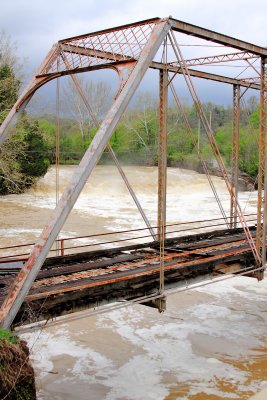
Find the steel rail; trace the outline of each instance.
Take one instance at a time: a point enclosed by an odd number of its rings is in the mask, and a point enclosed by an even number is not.
[[[140,228],[125,230],[108,232],[97,234],[85,235],[81,236],[69,237],[60,239],[56,239],[59,241],[64,240],[64,241],[96,237],[114,235],[127,233],[141,231],[148,230],[147,226],[146,228]],[[188,221],[170,224],[166,224],[165,227],[170,227],[174,226],[187,225],[198,223],[203,223],[222,220],[225,217],[218,217],[220,218],[216,218],[205,220]],[[36,243],[27,243],[25,244],[16,245],[10,246],[0,247],[0,250],[10,249],[14,248],[18,248],[28,246],[34,245]],[[251,214],[244,214],[245,217],[255,216],[258,214],[254,213],[249,213]],[[159,227],[157,226],[152,226],[153,229],[157,229]],[[230,219],[230,215],[226,217]]]
[[[56,289],[41,293],[32,294],[28,294],[25,299],[27,301],[37,300],[44,297],[53,296],[59,294],[67,293],[104,285],[119,282],[127,279],[127,280],[143,276],[147,276],[158,273],[158,268],[154,268],[147,271],[140,272],[135,274],[115,278],[111,278],[105,281],[99,281],[91,283],[84,284],[80,284],[77,281],[72,287],[68,287],[63,289]],[[251,251],[250,247],[246,247],[248,248],[227,252],[222,255],[218,255],[195,260],[186,261],[179,264],[165,265],[165,272],[178,268],[186,267],[188,266],[205,264],[205,263],[213,261],[217,261],[223,258],[240,255]]]
[[[73,272],[69,274],[65,273],[59,276],[46,278],[40,278],[39,280],[35,281],[32,287],[34,289],[48,285],[54,284],[55,285],[65,282],[80,279],[93,277],[100,276],[104,276],[117,271],[122,270],[128,269],[132,270],[145,267],[151,264],[160,263],[160,256],[150,256],[135,262],[130,262],[126,264],[123,263],[105,268],[100,267],[93,270],[85,270],[81,272]],[[166,265],[170,265],[169,263],[175,259],[176,266],[180,266],[179,259],[182,259],[182,264],[184,258],[193,255],[201,255],[201,253],[204,253],[206,261],[210,261],[208,257],[206,257],[208,252],[219,250],[229,249],[238,245],[243,245],[247,243],[247,240],[245,239],[229,243],[209,246],[209,247],[200,248],[186,251],[168,254],[164,256],[164,261],[167,262]],[[247,246],[246,249],[250,249]]]
[[[145,239],[150,237],[150,235],[142,235],[144,236],[131,237],[109,241],[103,242],[98,242],[81,245],[72,246],[68,247],[64,247],[64,250],[70,250],[74,249],[91,247],[117,243],[131,241],[136,240]],[[204,229],[222,226],[226,225],[225,224],[225,222],[220,224],[209,225],[198,227],[183,229],[171,231],[167,231],[165,235],[167,238],[167,236],[175,233],[188,232]],[[31,253],[20,253],[20,254],[8,256],[0,257],[0,264],[3,263],[13,261],[7,258],[16,256],[19,257],[28,255]],[[50,249],[50,252],[55,252],[59,249]],[[247,220],[247,222],[251,222],[255,220]],[[14,262],[19,260],[18,259],[14,259]],[[24,261],[26,260],[28,259],[24,259]],[[254,226],[249,226],[252,227]]]

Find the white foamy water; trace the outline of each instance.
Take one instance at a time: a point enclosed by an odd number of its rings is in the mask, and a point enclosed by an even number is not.
[[[23,335],[32,347],[31,356],[35,367],[39,399],[73,399],[138,400],[149,399],[158,400],[187,399],[191,400],[220,399],[248,399],[255,393],[267,387],[267,349],[266,336],[267,310],[267,279],[261,282],[245,277],[236,277],[230,280],[170,296],[167,302],[167,311],[163,314],[144,306],[138,305],[99,316],[89,317],[48,328],[42,331]],[[62,237],[144,227],[144,224],[115,168],[100,166],[95,171],[80,197],[75,209],[64,226]],[[1,228],[2,241],[5,245],[31,240],[37,237],[55,203],[55,175],[53,167],[36,187],[25,194],[0,197],[0,207],[3,212]],[[219,211],[205,177],[197,173],[172,168],[168,170],[168,200],[167,215],[168,223],[199,220],[220,217]],[[156,224],[157,173],[155,168],[135,167],[126,167],[125,171],[151,223]],[[247,213],[254,212],[256,195],[242,192],[239,199]],[[219,191],[227,214],[229,210],[229,200],[224,184],[220,178],[215,177],[214,182]],[[61,167],[61,188],[69,180],[74,167]]]

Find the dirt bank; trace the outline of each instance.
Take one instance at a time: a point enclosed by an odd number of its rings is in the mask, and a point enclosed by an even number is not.
[[[22,341],[10,334],[0,335],[0,400],[35,400],[36,398],[34,371],[29,360],[29,350],[25,341]]]

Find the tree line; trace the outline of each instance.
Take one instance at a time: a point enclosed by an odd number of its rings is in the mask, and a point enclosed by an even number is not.
[[[157,99],[150,93],[141,93],[122,118],[110,139],[110,143],[118,158],[122,163],[157,166],[158,151],[159,111]],[[168,144],[167,149],[167,162],[168,166],[189,168],[200,171],[201,165],[198,155],[198,149],[210,166],[214,165],[214,157],[203,128],[200,123],[197,111],[194,105],[183,105],[183,113],[179,112],[175,104],[170,102],[167,115]],[[95,136],[96,130],[85,108],[82,113],[82,103],[76,109],[75,102],[71,102],[72,112],[72,118],[61,118],[59,122],[60,126],[60,164],[77,164]],[[253,177],[257,176],[258,163],[259,105],[257,99],[254,95],[247,102],[246,106],[241,111],[240,119],[239,164],[240,171],[248,174]],[[230,168],[232,147],[232,107],[215,104],[211,102],[203,103],[204,110],[210,122],[222,156],[227,167]],[[50,154],[50,162],[54,162],[55,139],[58,121],[55,116],[38,117],[38,124],[45,134]],[[109,153],[105,150],[100,162],[105,163],[112,162]],[[184,122],[185,117],[191,128],[191,134],[189,134],[187,126]],[[101,113],[96,114],[99,120],[104,117]],[[94,104],[94,98],[91,98],[91,104]],[[90,99],[89,90],[87,94]]]

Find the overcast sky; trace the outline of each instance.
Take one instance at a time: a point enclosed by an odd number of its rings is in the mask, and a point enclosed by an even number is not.
[[[267,46],[267,0],[227,0],[221,1],[207,0],[119,0],[11,0],[1,2],[0,27],[16,42],[18,54],[26,59],[27,70],[32,74],[37,68],[53,44],[60,39],[132,22],[153,17],[165,17],[171,15],[175,18],[211,29],[254,43]]]

